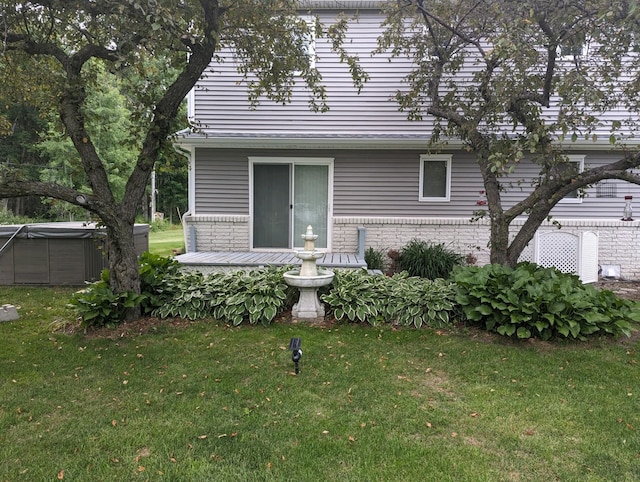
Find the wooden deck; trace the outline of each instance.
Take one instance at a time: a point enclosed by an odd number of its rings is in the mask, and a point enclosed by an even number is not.
[[[270,266],[297,265],[301,264],[301,260],[296,257],[294,252],[192,252],[175,256],[175,258],[180,264],[190,267],[215,268],[254,268]],[[364,259],[353,253],[325,253],[323,257],[317,260],[317,265],[329,268],[344,268],[351,269],[366,268],[366,263]]]

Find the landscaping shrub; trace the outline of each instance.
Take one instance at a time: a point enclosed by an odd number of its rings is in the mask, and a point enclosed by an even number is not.
[[[387,276],[371,276],[364,270],[356,271],[336,271],[332,285],[328,293],[321,296],[321,300],[327,303],[337,321],[345,319],[352,322],[368,322],[374,325],[388,320],[387,312],[390,282]]]
[[[72,295],[69,305],[76,310],[82,319],[81,326],[85,328],[99,328],[105,326],[120,324],[124,318],[126,309],[135,307],[143,302],[145,296],[133,292],[113,293],[109,285],[108,278],[108,271],[104,270],[103,275],[101,280],[91,284],[85,289],[77,292]]]
[[[382,270],[384,266],[383,254],[382,251],[369,247],[364,254],[364,258],[368,269],[373,270]]]
[[[172,292],[165,287],[167,279],[175,277],[179,272],[179,263],[172,258],[156,255],[145,251],[139,258],[139,271],[141,282],[141,292],[145,297],[141,305],[143,314],[149,314],[155,309],[161,306],[172,296]]]
[[[400,324],[407,326],[412,325],[419,329],[423,324],[430,327],[444,327],[450,323],[456,310],[455,295],[455,284],[441,278],[433,280],[413,277],[409,277],[405,274],[399,274],[391,278],[391,287],[388,311],[391,319]]]
[[[395,322],[402,325],[419,327],[423,326],[440,327],[450,322],[455,308],[455,287],[444,279],[432,280],[410,277],[405,272],[391,277],[370,275],[364,271],[346,272],[336,272],[332,289],[320,298],[329,305],[335,319],[353,322],[367,322],[374,325],[386,322]]]
[[[110,274],[108,268],[102,271],[100,280],[89,285],[83,290],[77,292],[71,297],[70,306],[74,308],[82,319],[82,326],[96,328],[109,325],[115,325],[122,322],[126,309],[140,305],[142,314],[148,314],[171,298],[172,292],[166,287],[166,280],[178,276],[179,271],[178,264],[175,260],[145,252],[139,257],[139,272],[141,280],[141,294],[129,292],[116,294],[109,287]]]
[[[442,244],[429,243],[422,240],[414,239],[401,249],[398,256],[398,266],[400,269],[408,272],[410,276],[415,276],[428,279],[449,278],[455,266],[462,265],[465,258],[461,255],[447,248]]]
[[[633,321],[640,321],[640,305],[617,297],[610,291],[597,289],[590,285],[583,285],[577,276],[563,273],[553,268],[543,268],[531,263],[521,263],[514,269],[500,265],[460,268],[453,274],[457,289],[456,301],[461,307],[467,320],[484,325],[486,329],[503,335],[521,338],[537,337],[545,340],[557,337],[584,339],[588,334],[601,333],[629,336]]]
[[[164,304],[153,311],[154,316],[165,317],[180,317],[193,320],[201,318],[211,317],[221,321],[238,325],[246,321],[252,324],[260,323],[268,324],[278,315],[293,304],[294,290],[284,283],[283,273],[292,268],[288,267],[274,267],[246,272],[218,273],[206,277],[198,273],[185,274],[167,280],[164,289],[173,294]]]

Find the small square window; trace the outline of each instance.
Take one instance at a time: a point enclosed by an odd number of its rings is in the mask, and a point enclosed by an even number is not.
[[[428,202],[446,202],[450,201],[451,167],[452,155],[421,155],[420,162],[420,174],[419,201]]]
[[[559,163],[556,167],[560,174],[576,174],[582,172],[584,169],[584,156],[576,155],[569,155],[566,163]],[[581,190],[577,189],[568,194],[561,200],[558,202],[563,203],[582,203]]]

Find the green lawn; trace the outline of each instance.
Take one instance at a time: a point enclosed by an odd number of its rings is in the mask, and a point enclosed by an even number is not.
[[[222,480],[245,481],[631,481],[640,480],[640,378],[637,364],[639,341],[600,339],[586,343],[513,342],[462,328],[454,332],[345,325],[318,327],[280,322],[270,327],[252,326],[233,328],[211,322],[190,323],[183,327],[162,323],[143,335],[134,327],[114,332],[111,338],[51,333],[51,323],[61,326],[73,316],[64,307],[71,289],[1,287],[0,302],[20,305],[21,320],[0,324],[0,481],[76,480],[81,481],[145,480],[198,481]],[[291,337],[302,337],[303,354],[300,374],[295,376],[288,346]]]
[[[149,234],[149,251],[160,256],[172,256],[172,251],[175,249],[183,249],[185,245],[183,229],[181,225],[169,225],[166,229],[151,231]]]

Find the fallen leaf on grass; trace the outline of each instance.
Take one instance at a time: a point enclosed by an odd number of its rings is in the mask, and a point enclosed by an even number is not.
[[[63,480],[65,475],[65,471],[64,470],[60,470],[57,475],[58,480]]]
[[[432,424],[430,422],[426,422],[425,425],[427,428],[432,428]]]

